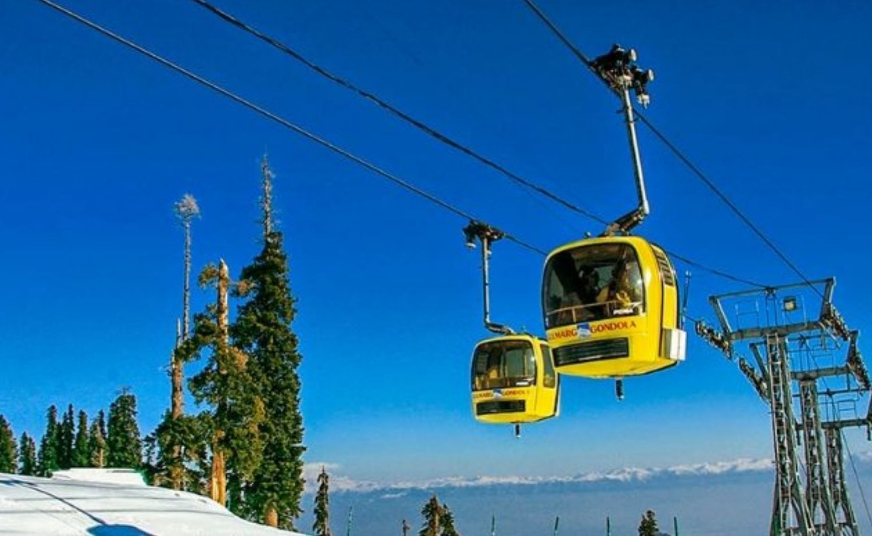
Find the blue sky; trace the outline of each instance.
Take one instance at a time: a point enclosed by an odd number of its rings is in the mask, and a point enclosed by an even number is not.
[[[694,337],[685,364],[660,374],[627,382],[627,400],[615,402],[612,383],[569,378],[564,383],[561,418],[528,428],[522,441],[514,441],[508,428],[475,424],[469,411],[468,374],[471,348],[481,337],[478,256],[464,249],[458,218],[63,17],[33,0],[0,4],[0,117],[0,278],[5,282],[0,315],[0,409],[19,431],[41,433],[46,406],[71,402],[91,413],[108,406],[121,386],[130,386],[139,398],[142,429],[150,432],[169,402],[169,379],[164,373],[181,307],[182,235],[170,208],[186,191],[196,195],[204,216],[194,224],[194,267],[224,257],[235,274],[258,252],[259,157],[267,150],[275,173],[276,206],[289,253],[303,362],[303,404],[309,460],[329,461],[356,479],[387,481],[457,475],[557,475],[632,465],[670,465],[771,455],[767,413],[735,367]],[[541,5],[583,51],[595,56],[616,42],[639,49],[641,65],[657,70],[649,116],[811,277],[837,276],[836,302],[851,326],[863,330],[868,326],[866,256],[869,141],[872,137],[872,106],[862,98],[871,83],[869,3],[611,3],[593,6],[548,0]],[[624,213],[634,201],[631,168],[615,99],[561,47],[520,1],[224,2],[220,6],[526,177],[605,217]],[[354,152],[532,244],[547,250],[601,227],[513,186],[501,176],[444,147],[189,3],[79,0],[64,4]],[[697,261],[768,284],[797,279],[644,128],[640,135],[653,213],[639,232]],[[541,333],[538,292],[543,258],[508,243],[499,243],[491,265],[494,319]],[[742,287],[695,270],[690,311],[710,318],[706,296]],[[213,296],[198,289],[192,298],[195,312]]]

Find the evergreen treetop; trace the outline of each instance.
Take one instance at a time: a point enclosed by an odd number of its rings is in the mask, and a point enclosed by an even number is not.
[[[19,466],[18,470],[19,474],[27,476],[35,476],[37,471],[36,450],[36,444],[34,439],[25,432],[22,435],[20,441]]]
[[[443,506],[439,502],[437,497],[434,493],[423,508],[421,512],[424,518],[421,530],[419,532],[419,536],[440,536],[442,527],[442,519],[445,513]]]
[[[15,473],[17,468],[18,456],[16,440],[11,426],[4,416],[0,414],[0,473],[7,473],[11,474]]]
[[[136,399],[134,395],[125,389],[110,406],[108,422],[107,453],[107,467],[139,468],[141,466],[142,446],[139,429],[136,419],[137,412],[136,407]]]
[[[313,525],[313,530],[316,536],[331,536],[331,532],[329,518],[329,477],[322,465],[322,470],[317,479],[319,486],[315,499],[315,508],[314,506],[315,521]]]
[[[73,405],[69,404],[67,412],[64,413],[60,427],[60,432],[58,448],[58,464],[60,469],[68,469],[72,466],[75,432],[75,417]]]
[[[638,531],[639,536],[657,536],[660,534],[657,524],[654,510],[647,510],[647,512],[642,516]]]
[[[37,474],[44,477],[50,477],[53,472],[59,469],[58,461],[60,442],[60,426],[57,420],[57,410],[56,406],[52,405],[47,412],[47,421],[46,430],[41,440],[38,457]]]
[[[88,426],[87,415],[84,411],[80,411],[78,415],[78,426],[73,446],[71,465],[73,467],[90,467],[90,462],[89,434]]]
[[[265,416],[259,428],[263,443],[262,459],[246,491],[247,508],[256,516],[282,528],[292,528],[294,519],[301,513],[300,501],[303,490],[303,425],[300,410],[300,381],[297,370],[302,358],[297,349],[298,341],[290,326],[295,316],[294,301],[290,289],[287,257],[283,250],[281,232],[272,231],[265,236],[263,249],[250,265],[243,269],[240,279],[245,283],[237,293],[247,299],[239,308],[236,321],[229,329],[234,345],[249,356],[248,368],[258,396],[265,404]]]

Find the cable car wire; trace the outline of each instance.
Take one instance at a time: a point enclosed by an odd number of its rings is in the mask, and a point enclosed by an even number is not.
[[[478,220],[474,216],[444,201],[408,182],[316,135],[264,108],[216,84],[73,12],[49,0],[36,0],[155,61],[283,126],[340,155],[451,212],[469,220]],[[486,163],[510,177],[515,177],[522,184],[538,192],[572,210],[604,224],[605,220],[566,201],[545,189],[526,180],[444,136],[393,107],[373,95],[350,84],[294,53],[288,48],[289,52],[312,68],[373,101],[423,129],[431,131],[436,138],[441,140]],[[667,253],[692,266],[730,280],[763,288],[767,287],[707,266],[667,250]],[[505,238],[525,248],[545,256],[545,251],[521,240],[510,234],[506,234]],[[212,10],[211,5],[201,0],[191,0]],[[225,19],[230,16],[214,8]],[[264,35],[262,39],[273,40]]]
[[[658,129],[639,110],[633,110],[637,116],[656,137],[660,139],[675,156],[681,161],[707,186],[797,275],[802,279],[804,283],[820,294],[820,292],[794,263],[763,233],[761,229],[750,220],[703,172]],[[549,29],[597,78],[608,86],[607,82],[598,75],[593,67],[591,59],[587,56],[567,38],[565,34],[558,28],[532,0],[522,0]]]
[[[692,266],[729,280],[740,283],[765,289],[770,287],[754,281],[729,274],[718,269],[712,268],[692,260],[671,250],[665,250],[668,254],[668,255],[681,261],[690,266]]]
[[[352,83],[310,60],[286,44],[260,31],[249,24],[204,0],[188,0],[207,10],[221,19],[237,28],[250,34],[296,60],[318,74],[366,99],[437,140],[467,155],[504,175],[515,182],[538,193],[570,210],[604,225],[610,224],[607,220],[566,200],[558,195],[510,170],[491,159],[481,154],[412,116],[373,93]],[[721,277],[752,286],[763,288],[767,286],[707,266],[666,249],[667,253],[681,260],[687,264]],[[560,34],[562,40],[587,64],[591,63],[589,59]],[[533,9],[538,10],[533,3]]]
[[[49,0],[36,0],[53,9],[131,49],[240,104],[353,162],[412,192],[449,211],[468,220],[477,220],[474,216],[442,200],[437,197],[358,156],[256,104],[202,77],[123,37],[72,11]],[[505,238],[525,248],[546,256],[545,251],[506,233]]]
[[[83,17],[49,0],[37,0],[102,34],[179,73],[258,113],[354,162],[449,211],[468,220],[478,220],[474,216],[442,200],[404,180],[345,150],[262,107],[247,100],[212,82]],[[763,287],[764,286],[704,265],[681,255],[670,252],[668,253],[687,264],[737,282]],[[505,238],[525,248],[545,256],[547,255],[545,251],[521,240],[510,234],[506,234]],[[587,212],[575,207],[576,211],[591,217]],[[547,191],[537,186],[533,185],[537,190]],[[605,220],[593,217],[604,224]],[[566,206],[573,207],[575,206],[565,202]],[[199,3],[203,0],[191,0]],[[549,193],[548,195],[561,199]]]
[[[190,0],[234,26],[254,36],[293,58],[320,75],[368,100],[410,124],[439,141],[469,156],[483,164],[499,172],[515,182],[533,190],[570,210],[577,212],[604,225],[610,223],[603,218],[573,204],[515,173],[489,158],[484,156],[420,120],[415,118],[374,94],[348,81],[320,66],[280,41],[261,32],[255,28],[204,0]]]
[[[660,139],[670,150],[680,160],[719,198],[780,258],[789,268],[801,278],[806,285],[813,288],[820,294],[820,292],[794,263],[763,233],[761,229],[750,220],[711,180],[679,149],[658,129],[642,114],[637,111],[636,115],[656,137]]]

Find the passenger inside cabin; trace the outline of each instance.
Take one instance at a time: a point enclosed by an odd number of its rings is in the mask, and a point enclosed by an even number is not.
[[[612,276],[608,284],[601,289],[596,301],[604,305],[609,316],[617,313],[627,314],[628,310],[632,307],[634,301],[633,296],[635,292],[630,280],[630,276],[626,261],[622,259],[615,264],[612,270]]]
[[[597,297],[600,291],[599,286],[599,275],[593,267],[589,266],[586,266],[582,268],[580,277],[581,281],[579,296],[581,303],[586,305],[596,303],[597,301]]]

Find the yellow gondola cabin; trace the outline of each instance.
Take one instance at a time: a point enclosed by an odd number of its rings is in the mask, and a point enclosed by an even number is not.
[[[476,346],[473,354],[471,375],[473,416],[480,422],[496,424],[517,424],[537,422],[558,415],[559,378],[554,368],[548,343],[535,336],[523,334],[501,336],[481,341]]]
[[[686,334],[681,328],[677,282],[673,267],[663,250],[642,238],[633,236],[611,236],[586,239],[565,245],[553,251],[547,258],[543,282],[543,309],[548,341],[553,353],[555,367],[559,373],[594,378],[617,378],[645,374],[675,365],[685,357]]]

